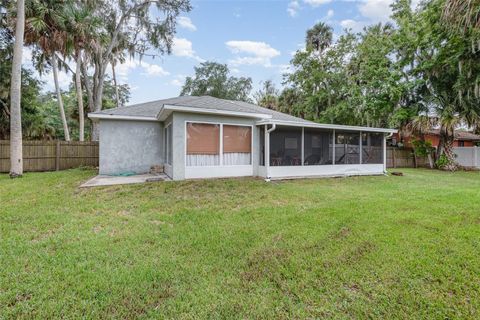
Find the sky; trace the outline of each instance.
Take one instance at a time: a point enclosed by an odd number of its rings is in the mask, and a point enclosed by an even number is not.
[[[364,26],[375,23],[388,21],[391,12],[390,5],[394,0],[266,0],[260,1],[246,0],[240,1],[218,0],[191,0],[192,10],[179,16],[172,54],[157,58],[145,57],[141,60],[128,60],[116,69],[119,83],[127,83],[131,89],[131,104],[178,96],[186,76],[194,76],[194,67],[205,61],[213,61],[227,64],[233,77],[251,77],[253,81],[254,91],[261,87],[262,81],[271,80],[280,88],[282,84],[283,74],[288,71],[289,62],[296,51],[303,49],[306,30],[319,21],[329,24],[334,30],[334,38],[338,37],[346,27],[360,32]],[[41,77],[46,83],[46,90],[53,90],[53,75],[47,74]],[[71,80],[71,75],[61,74],[59,78],[62,88],[67,88]],[[28,65],[30,56],[27,48],[23,60]]]

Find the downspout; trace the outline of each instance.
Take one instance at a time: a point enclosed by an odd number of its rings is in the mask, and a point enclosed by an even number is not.
[[[386,148],[387,139],[392,137],[393,136],[393,132],[391,132],[384,136],[384,155],[383,153],[384,159],[383,158],[384,166],[384,174],[387,175],[387,146]]]
[[[265,131],[265,151],[264,149],[265,157],[266,177],[265,181],[269,182],[270,180],[269,170],[270,164],[270,133],[274,131],[276,129],[276,125],[277,124],[273,123],[271,128],[266,130]],[[268,126],[269,125],[266,125],[266,129]]]

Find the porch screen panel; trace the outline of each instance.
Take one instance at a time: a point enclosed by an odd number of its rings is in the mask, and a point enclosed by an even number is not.
[[[187,141],[186,162],[187,166],[215,166],[220,164],[220,126],[216,124],[192,123],[187,123]]]
[[[315,129],[305,128],[304,133],[304,165],[325,165],[332,164],[333,147],[332,136],[334,131],[330,131]]]
[[[360,164],[360,132],[336,132],[335,141],[335,164]]]
[[[302,128],[297,128],[277,127],[277,129],[270,133],[270,166],[301,166],[301,154],[302,144],[301,146]]]
[[[362,164],[383,164],[384,158],[384,152],[383,143],[384,137],[383,133],[362,133]]]
[[[223,165],[251,165],[252,136],[252,132],[251,127],[241,126],[227,125],[223,125]]]

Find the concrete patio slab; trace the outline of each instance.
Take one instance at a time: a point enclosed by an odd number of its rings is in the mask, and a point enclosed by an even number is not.
[[[101,186],[121,185],[126,184],[135,184],[149,182],[163,181],[167,181],[172,180],[164,174],[139,174],[141,175],[123,176],[119,176],[99,175],[90,179],[84,183],[80,186],[81,188]]]

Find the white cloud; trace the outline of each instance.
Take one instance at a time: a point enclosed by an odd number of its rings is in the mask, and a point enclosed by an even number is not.
[[[362,31],[363,27],[365,26],[365,22],[353,20],[351,19],[341,20],[340,25],[345,29],[350,29],[354,32],[358,32]]]
[[[366,0],[358,6],[358,10],[363,16],[375,22],[381,22],[388,21],[391,14],[391,10],[390,6],[394,0]]]
[[[140,66],[141,65],[143,67],[144,71],[143,75],[152,76],[166,76],[170,74],[169,72],[164,70],[161,66],[154,64],[149,64],[145,62],[141,62]]]
[[[170,74],[168,71],[164,70],[161,66],[143,61],[128,59],[123,63],[117,64],[115,67],[116,74],[119,81],[124,83],[128,81],[128,76],[131,71],[136,70],[140,67],[142,70],[142,75],[153,77],[157,77],[166,76]],[[111,77],[111,71],[109,67],[108,73]]]
[[[279,51],[273,48],[268,44],[264,42],[248,41],[229,41],[225,43],[229,49],[234,53],[243,53],[252,54],[256,56],[272,58],[281,55]]]
[[[183,82],[180,82],[182,81],[178,79],[174,79],[169,83],[175,86],[183,86]]]
[[[394,0],[361,0],[360,4],[358,5],[358,9],[362,16],[366,18],[370,19],[370,22],[385,22],[389,21],[392,13],[391,6]],[[411,7],[414,11],[421,1],[422,0],[412,0]]]
[[[189,17],[182,16],[178,18],[178,25],[183,28],[192,31],[196,31],[197,29],[195,25],[194,25]]]
[[[334,10],[330,9],[331,10],[328,10],[326,18],[326,20],[331,19],[334,15]]]
[[[175,78],[170,81],[170,83],[171,85],[180,87],[184,85],[185,79],[188,76],[181,74],[179,74],[175,76]]]
[[[290,16],[293,17],[297,16],[298,12],[299,8],[300,10],[300,5],[298,1],[294,0],[288,4],[288,6],[287,11]]]
[[[204,60],[197,56],[192,46],[192,42],[184,38],[174,38],[173,40],[173,44],[172,51],[173,55],[180,57],[189,57],[201,62]]]
[[[236,58],[229,61],[232,64],[236,66],[241,65],[262,65],[266,67],[271,67],[271,59],[275,57],[280,55],[280,51],[272,47],[268,44],[264,42],[246,41],[227,41],[226,44],[230,51],[238,55]],[[245,56],[239,56],[241,55],[247,55]]]
[[[331,0],[304,0],[305,3],[310,5],[314,7],[317,7],[321,5],[326,4],[331,2]]]

